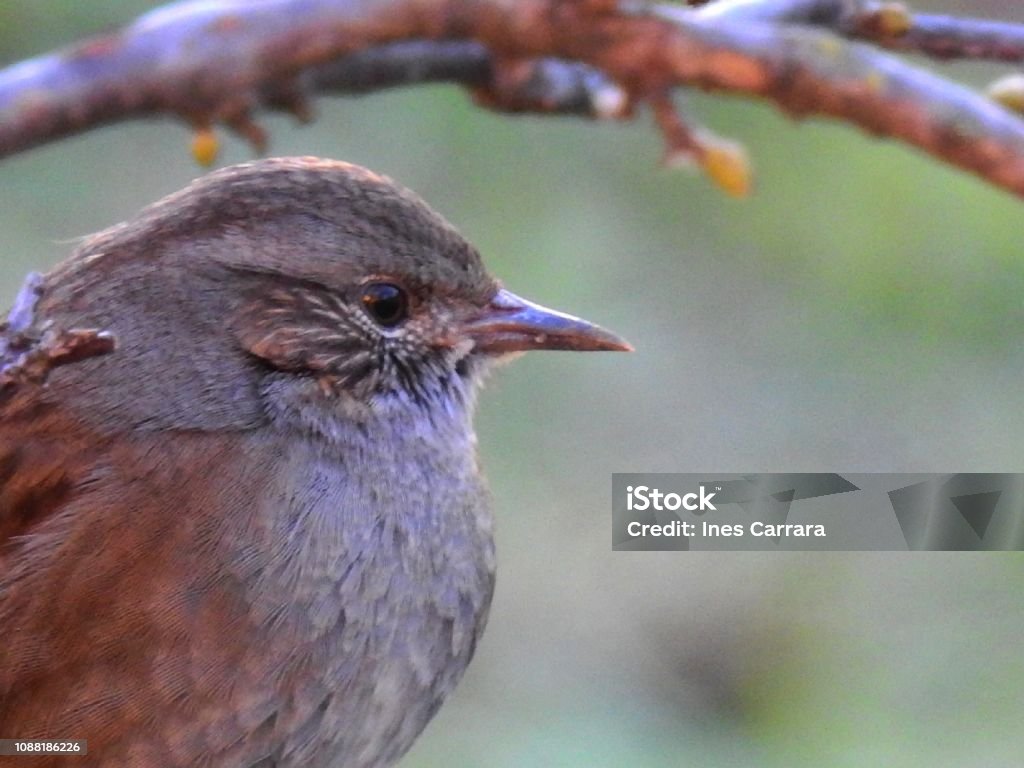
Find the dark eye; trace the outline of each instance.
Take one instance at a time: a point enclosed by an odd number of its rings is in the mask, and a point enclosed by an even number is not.
[[[394,283],[369,283],[364,286],[361,299],[365,309],[372,319],[383,327],[392,327],[396,326],[405,320],[408,314],[408,294]]]

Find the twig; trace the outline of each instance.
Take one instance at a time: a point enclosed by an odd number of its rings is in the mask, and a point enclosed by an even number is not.
[[[859,19],[853,33],[894,50],[917,52],[941,59],[963,58],[1018,63],[1024,61],[1024,25],[993,21],[924,14],[912,14],[908,20],[906,31],[900,34],[888,34],[874,21],[878,17],[869,12]]]
[[[116,343],[112,334],[94,329],[59,330],[51,328],[38,333],[33,331],[34,311],[39,298],[43,277],[34,271],[28,275],[17,296],[6,321],[0,324],[0,397],[6,396],[20,384],[44,382],[52,369],[87,358],[109,353],[114,350]]]
[[[963,58],[1018,63],[1024,60],[1024,25],[1012,23],[913,12],[901,2],[870,0],[719,0],[703,6],[699,15],[706,20],[789,23],[799,23],[823,26],[845,36],[869,40],[892,50],[920,53],[939,59]]]

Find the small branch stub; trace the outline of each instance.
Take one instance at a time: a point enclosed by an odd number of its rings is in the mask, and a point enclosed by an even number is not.
[[[38,333],[33,332],[35,306],[39,300],[43,279],[39,273],[32,272],[28,275],[17,296],[6,321],[0,324],[0,395],[8,394],[19,385],[28,383],[39,384],[44,383],[50,371],[57,367],[112,352],[116,346],[115,337],[109,332],[93,329],[58,330],[50,328]]]
[[[702,127],[693,127],[682,116],[669,96],[663,93],[650,98],[655,121],[665,141],[664,165],[669,168],[690,168],[699,167],[710,180],[732,197],[743,198],[750,194],[753,174],[747,150],[738,142],[723,138]]]
[[[50,372],[58,367],[112,352],[116,347],[115,337],[109,332],[92,329],[73,329],[64,331],[47,331],[37,342],[26,336],[16,334],[5,342],[4,356],[0,358],[0,395],[6,394],[21,384],[44,384]]]

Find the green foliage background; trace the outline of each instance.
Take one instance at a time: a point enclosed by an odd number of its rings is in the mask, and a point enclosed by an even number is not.
[[[1024,285],[1022,202],[907,149],[834,123],[795,124],[764,105],[697,95],[686,97],[695,116],[747,144],[758,170],[758,190],[748,202],[728,200],[702,179],[659,169],[660,141],[647,122],[598,125],[572,119],[497,116],[474,108],[457,88],[433,87],[320,103],[317,123],[298,130],[283,116],[268,119],[274,154],[313,154],[351,160],[385,173],[418,191],[480,247],[492,270],[516,292],[613,327],[635,343],[635,355],[532,354],[499,373],[484,397],[478,421],[483,459],[497,500],[500,573],[491,626],[465,682],[403,764],[409,768],[433,766],[1004,766],[1020,764],[1024,570],[1020,554],[612,553],[609,547],[611,471],[1022,471],[1021,334]],[[68,253],[74,238],[113,224],[197,176],[183,126],[166,120],[112,127],[2,161],[0,165],[0,305],[8,304],[26,270],[48,267]],[[133,1],[6,0],[0,3],[0,64],[38,53],[126,21],[155,4]],[[1017,2],[922,2],[917,7],[1024,20]],[[999,70],[974,64],[946,71],[981,84]],[[249,159],[249,148],[229,138],[221,164]]]

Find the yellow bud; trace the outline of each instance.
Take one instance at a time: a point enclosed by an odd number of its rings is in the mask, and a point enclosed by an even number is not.
[[[985,93],[992,99],[1010,110],[1020,113],[1024,113],[1024,74],[1012,74],[999,79],[988,86]]]
[[[212,165],[216,159],[219,151],[219,141],[213,130],[209,128],[203,128],[196,131],[192,139],[191,150],[192,155],[198,164],[204,167],[208,167]]]
[[[746,150],[743,146],[735,142],[716,138],[705,143],[700,163],[706,175],[726,193],[737,198],[743,198],[749,195],[752,185],[752,170]]]
[[[902,2],[886,2],[881,4],[876,12],[876,16],[879,28],[884,35],[894,37],[901,36],[909,32],[913,24],[911,12]]]

